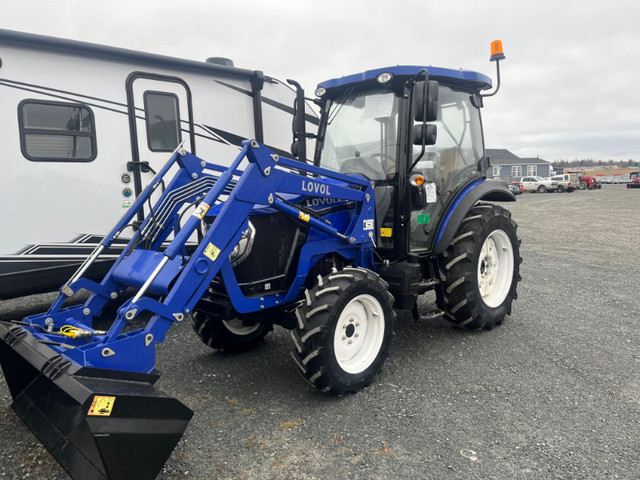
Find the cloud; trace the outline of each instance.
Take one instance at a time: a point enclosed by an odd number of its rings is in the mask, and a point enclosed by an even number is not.
[[[473,69],[495,78],[494,64],[488,62],[490,41],[502,38],[507,58],[501,66],[503,84],[498,95],[487,100],[483,115],[488,148],[507,148],[525,157],[539,153],[549,160],[568,158],[640,159],[640,110],[635,92],[640,81],[640,71],[635,64],[640,56],[639,2],[623,0],[567,2],[544,0],[515,2],[508,0],[426,2],[422,0],[399,0],[395,2],[376,0],[290,0],[226,2],[206,0],[148,0],[90,3],[73,0],[46,1],[24,0],[3,7],[0,28],[50,35],[198,60],[213,56],[231,57],[239,67],[262,70],[269,75],[299,80],[310,95],[318,82],[368,69],[397,64],[418,64]]]

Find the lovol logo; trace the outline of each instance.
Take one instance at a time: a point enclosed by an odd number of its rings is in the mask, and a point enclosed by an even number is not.
[[[318,183],[311,181],[306,181],[302,180],[302,191],[318,194],[327,195],[331,195],[329,189],[329,185],[325,184]]]
[[[340,199],[326,198],[306,198],[306,207],[317,207],[326,205],[330,205],[340,203],[344,203],[344,200]]]

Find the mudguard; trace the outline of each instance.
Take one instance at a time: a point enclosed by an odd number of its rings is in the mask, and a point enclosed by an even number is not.
[[[507,185],[504,181],[492,179],[482,179],[474,182],[463,189],[450,207],[443,219],[439,227],[434,243],[433,253],[437,255],[441,254],[449,246],[455,235],[460,225],[472,207],[480,200],[491,201],[516,201],[515,197],[510,191]]]

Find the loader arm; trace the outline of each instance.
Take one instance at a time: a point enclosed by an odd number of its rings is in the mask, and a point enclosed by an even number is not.
[[[220,171],[219,166],[209,164],[186,152],[174,155],[169,163],[178,163],[179,169],[112,268],[99,285],[81,277],[67,283],[49,312],[24,319],[23,328],[36,338],[49,343],[49,347],[80,365],[150,374],[155,368],[154,344],[162,342],[168,329],[191,312],[215,276],[222,271],[235,308],[240,312],[255,312],[295,301],[307,273],[316,261],[328,252],[339,252],[359,266],[373,268],[372,256],[375,213],[373,183],[361,177],[342,174],[281,157],[254,141],[244,141],[242,150],[233,163],[217,177],[211,176],[210,171]],[[228,257],[246,229],[249,215],[256,206],[268,206],[294,218],[321,233],[321,240],[305,245],[294,281],[286,292],[247,298],[240,293]],[[287,195],[305,195],[350,201],[355,205],[349,224],[341,230],[300,210],[282,198]],[[92,329],[93,318],[102,312],[106,304],[118,298],[129,287],[139,289],[134,297],[125,301],[118,309],[116,318],[107,332],[97,333]],[[218,204],[220,212],[190,255],[184,255],[187,244],[211,207]],[[82,288],[94,293],[84,305],[65,309],[59,307],[69,294]],[[138,213],[132,209],[114,228],[103,243],[106,248]],[[123,334],[124,327],[144,312],[153,315],[145,328]],[[61,337],[60,330],[65,324],[92,334],[77,338]],[[133,207],[141,209],[161,180],[156,177]],[[197,201],[197,206],[181,227],[178,221],[185,206]],[[202,178],[209,178],[211,187],[202,191]],[[249,163],[242,173],[237,169],[245,158]],[[166,201],[176,197],[176,192],[185,192],[178,201]],[[169,165],[158,176],[171,170]],[[54,345],[62,339],[65,345]]]

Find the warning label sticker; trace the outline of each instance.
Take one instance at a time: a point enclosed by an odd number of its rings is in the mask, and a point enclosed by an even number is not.
[[[392,237],[392,229],[390,228],[382,228],[381,227],[380,232],[381,237],[385,237],[387,238]]]
[[[214,261],[216,260],[221,250],[211,243],[209,243],[205,249],[204,254],[206,256],[211,260]]]
[[[310,215],[301,211],[299,213],[299,219],[305,222],[309,222],[310,218]]]
[[[425,184],[427,203],[435,203],[437,200],[437,194],[436,187],[435,183],[429,183]]]
[[[205,215],[210,208],[210,206],[203,202],[198,205],[198,206],[193,214],[193,216],[197,216],[201,221]]]
[[[95,396],[89,409],[88,415],[93,416],[110,416],[112,412],[113,407],[116,397],[110,396]]]

